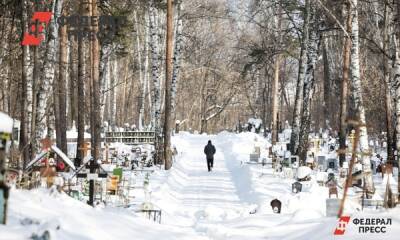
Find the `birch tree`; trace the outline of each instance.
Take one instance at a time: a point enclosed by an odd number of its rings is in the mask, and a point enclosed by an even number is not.
[[[392,36],[392,42],[394,46],[394,58],[392,68],[392,74],[393,78],[392,80],[393,86],[395,90],[395,106],[396,128],[396,148],[399,153],[400,145],[400,52],[399,43],[396,35],[394,33]],[[398,190],[400,190],[400,171],[399,170],[398,183]],[[398,156],[398,164],[400,164],[400,159]],[[399,192],[399,198],[400,196],[400,191]]]
[[[152,98],[153,103],[152,120],[152,125],[158,137],[160,130],[161,106],[161,94],[160,90],[161,86],[160,76],[159,78],[160,72],[159,49],[158,47],[159,43],[159,39],[157,30],[158,28],[157,24],[159,20],[158,19],[159,17],[155,2],[154,0],[150,1],[149,11],[150,37],[149,45],[151,54],[151,72],[153,84],[153,90],[152,88],[153,96],[153,100]]]
[[[47,42],[45,55],[42,69],[43,77],[40,82],[37,94],[37,100],[35,120],[35,137],[33,141],[33,153],[36,153],[38,150],[40,141],[44,136],[46,129],[46,112],[47,106],[46,106],[52,84],[54,79],[55,69],[56,55],[56,51],[58,43],[58,24],[56,20],[61,14],[63,0],[54,0],[53,5],[53,11],[54,15],[50,23],[49,30],[49,37]]]
[[[109,63],[111,54],[113,49],[112,47],[112,43],[108,40],[107,41],[103,41],[101,45],[100,56],[100,87],[100,114],[101,118],[100,122],[103,122],[106,98],[106,93],[107,89],[106,87],[107,83],[111,80],[109,78],[110,74]]]
[[[176,3],[177,5],[177,17],[175,35],[175,44],[174,48],[173,65],[172,77],[171,90],[171,116],[175,116],[176,106],[176,98],[179,76],[181,65],[182,46],[183,42],[183,29],[182,6],[182,1],[180,0]]]
[[[290,142],[290,150],[292,154],[297,154],[298,147],[299,143],[299,138],[301,122],[301,112],[303,95],[304,81],[306,76],[307,66],[307,49],[309,45],[309,29],[310,13],[311,7],[310,0],[305,0],[304,11],[303,36],[302,35],[301,50],[299,64],[299,71],[296,89],[293,118],[292,125],[292,130]]]
[[[32,93],[28,91],[28,82],[31,82],[29,71],[30,67],[29,47],[25,45],[26,46],[22,46],[22,72],[21,76],[22,94],[20,103],[21,105],[21,120],[20,143],[20,150],[23,154],[22,153],[23,159],[23,164],[19,164],[19,167],[22,167],[24,169],[26,164],[29,159],[29,152],[27,146],[30,134],[29,127],[30,129],[30,122],[31,112],[28,111],[29,107],[32,103],[30,100],[30,102],[27,100],[31,99]],[[21,16],[23,24],[22,25],[22,32],[26,32],[28,25],[28,17],[27,0],[22,0]]]
[[[358,0],[351,0],[352,26],[352,30],[351,34],[352,38],[351,53],[351,57],[350,68],[351,76],[350,81],[351,91],[354,101],[354,105],[356,112],[355,116],[357,116],[360,124],[361,124],[360,129],[359,148],[362,154],[361,159],[363,167],[363,171],[365,178],[365,186],[368,196],[374,193],[374,186],[372,177],[371,168],[370,157],[364,154],[369,152],[368,134],[366,124],[365,111],[362,94],[362,84],[360,74],[359,44],[359,33],[358,10]]]
[[[301,160],[305,160],[307,156],[308,144],[308,139],[310,130],[311,120],[311,105],[314,92],[315,76],[314,76],[319,53],[320,37],[321,39],[320,33],[318,16],[316,16],[315,9],[311,10],[313,20],[312,27],[310,30],[310,36],[309,45],[307,49],[307,68],[304,82],[303,99],[303,103],[301,119],[300,135],[299,136],[300,140],[299,147],[299,156]]]

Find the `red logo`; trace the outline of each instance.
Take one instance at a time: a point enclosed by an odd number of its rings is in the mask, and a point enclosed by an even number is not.
[[[346,227],[350,220],[350,216],[344,216],[340,217],[338,225],[335,230],[334,233],[334,235],[344,235]]]
[[[44,39],[44,33],[43,35],[44,26],[42,25],[48,26],[50,21],[52,17],[52,12],[34,12],[34,13],[31,20],[29,31],[24,33],[22,44],[24,46],[28,45],[29,46],[38,46]],[[37,20],[38,29],[36,29],[36,22]],[[35,33],[37,32],[37,36],[35,36],[36,34]]]

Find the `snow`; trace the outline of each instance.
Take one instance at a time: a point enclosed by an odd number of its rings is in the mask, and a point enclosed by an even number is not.
[[[7,115],[1,112],[0,113],[0,132],[7,133],[12,133],[13,123],[13,119],[11,118]]]
[[[77,139],[78,137],[78,133],[75,127],[74,128],[68,131],[67,132],[67,139]],[[91,138],[91,134],[87,132],[85,132],[84,135],[84,139],[89,139]]]
[[[257,130],[258,127],[259,129],[262,124],[262,119],[254,118],[249,118],[248,123],[249,124],[253,125]]]
[[[162,210],[162,223],[158,224],[145,219],[132,208],[125,208],[101,205],[93,209],[85,204],[67,196],[42,189],[29,191],[12,189],[10,200],[9,225],[0,227],[0,239],[27,239],[34,233],[40,235],[48,229],[53,239],[150,239],[231,239],[235,240],[250,239],[334,239],[333,233],[338,224],[337,218],[326,217],[326,200],[328,196],[328,189],[317,184],[316,179],[325,179],[324,173],[317,177],[316,171],[311,171],[311,180],[303,183],[302,192],[295,194],[291,192],[291,186],[295,179],[287,179],[273,173],[270,166],[244,164],[254,149],[256,139],[263,152],[270,145],[265,139],[253,133],[236,134],[225,132],[215,135],[201,135],[182,132],[173,136],[172,143],[179,151],[171,171],[157,170],[151,176],[149,189],[152,203]],[[392,218],[393,225],[387,227],[388,232],[382,235],[360,234],[354,223],[348,226],[342,239],[397,239],[396,235],[400,234],[400,209],[385,210],[365,209],[362,213],[360,205],[355,199],[356,193],[350,189],[344,214],[354,217],[364,218],[369,217]],[[217,150],[212,173],[207,171],[203,148],[210,138]],[[281,214],[274,214],[269,202],[277,197],[282,203]],[[144,193],[135,192],[135,200],[138,205],[144,201]],[[339,188],[339,196],[343,195]]]

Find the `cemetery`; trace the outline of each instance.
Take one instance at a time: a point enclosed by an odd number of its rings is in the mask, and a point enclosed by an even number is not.
[[[364,0],[206,0],[5,0],[0,2],[0,144],[0,240],[135,240],[323,240],[327,239],[398,240],[400,232],[400,1]]]
[[[202,144],[208,137],[182,132],[175,136],[173,153],[177,166],[170,174],[164,173],[154,159],[154,132],[129,131],[105,132],[102,148],[102,160],[92,161],[90,139],[79,149],[84,157],[80,162],[76,159],[74,151],[65,153],[61,151],[51,139],[46,138],[41,141],[42,148],[39,154],[26,165],[23,171],[10,168],[6,171],[5,180],[6,185],[12,188],[22,190],[48,189],[52,193],[63,194],[73,200],[101,209],[123,209],[138,218],[163,225],[171,218],[170,209],[179,206],[181,200],[170,200],[166,206],[164,197],[171,194],[169,188],[177,188],[181,182],[189,187],[197,182],[191,183],[186,168],[201,166],[202,160],[185,164],[193,149],[184,146],[189,140]],[[324,139],[323,135],[314,135],[311,139],[308,152],[304,160],[288,151],[290,129],[285,129],[279,136],[279,141],[274,147],[255,133],[241,133],[235,137],[230,133],[220,134],[213,138],[218,145],[219,151],[223,151],[225,155],[240,160],[240,166],[235,166],[233,162],[227,160],[227,169],[233,169],[238,173],[249,173],[254,186],[239,185],[236,191],[248,191],[247,188],[253,189],[264,204],[251,209],[247,213],[255,216],[262,214],[289,215],[312,199],[316,204],[306,207],[312,211],[317,210],[323,216],[335,218],[343,208],[343,197],[345,197],[347,206],[351,206],[352,212],[388,209],[394,206],[396,201],[396,182],[393,177],[393,168],[381,162],[380,156],[371,159],[371,173],[374,179],[376,191],[371,199],[365,190],[361,164],[353,160],[358,156],[362,158],[362,154],[357,154],[357,149],[346,148],[346,161],[340,166],[338,159],[339,150],[335,144],[332,151],[332,140]],[[224,152],[228,146],[245,143],[245,148],[233,148],[238,154],[234,156]],[[211,178],[207,182],[212,186],[220,184]],[[349,144],[357,140],[353,133],[349,137]],[[217,158],[216,168],[222,167],[221,160]],[[197,211],[197,207],[186,208],[186,211]],[[203,214],[210,215],[217,213],[213,210]],[[350,169],[352,178],[350,183],[348,178]],[[208,204],[205,199],[197,204]],[[278,194],[278,189],[286,194]],[[242,208],[231,207],[237,210]],[[225,134],[230,134],[228,139]],[[265,208],[269,204],[269,209]]]

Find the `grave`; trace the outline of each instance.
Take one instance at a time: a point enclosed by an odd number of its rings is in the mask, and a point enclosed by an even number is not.
[[[83,164],[81,168],[80,168],[75,172],[77,178],[80,178],[89,180],[89,199],[87,203],[92,206],[94,206],[96,193],[95,192],[95,181],[99,180],[100,179],[104,179],[108,177],[108,176],[107,172],[102,169],[100,165],[92,159],[89,158],[89,160],[88,164]],[[85,166],[86,167],[88,168],[85,168],[85,172],[81,172]]]
[[[302,191],[302,184],[300,182],[296,182],[292,184],[292,192],[294,193],[298,193]]]
[[[300,181],[308,181],[311,179],[311,175],[310,177],[312,171],[309,167],[305,166],[302,166],[297,169],[297,180]]]
[[[271,201],[270,204],[274,213],[281,213],[281,205],[282,207],[281,201],[277,200],[279,199],[275,199]]]
[[[106,132],[105,134],[104,141],[107,143],[123,143],[129,145],[151,144],[155,144],[155,132],[153,131],[122,131],[120,132]]]
[[[323,156],[318,156],[318,163],[319,167],[318,168],[322,171],[328,171],[326,170],[331,169],[335,171],[338,171],[338,160],[334,158],[331,158],[327,159]]]
[[[285,154],[285,156],[281,163],[283,167],[294,168],[298,168],[299,164],[299,156],[295,155],[291,155],[286,153],[289,151],[286,151]]]
[[[325,166],[326,156],[320,155],[318,156],[317,157],[317,163],[319,167],[322,170],[327,169],[323,166]]]
[[[309,147],[311,154],[312,152],[314,157],[315,156],[319,153],[321,141],[321,139],[317,137],[313,137],[310,142]]]
[[[314,153],[308,151],[307,154],[306,160],[305,163],[306,161],[306,166],[311,167],[309,168],[314,169],[314,164],[315,160],[314,157]]]
[[[259,160],[259,155],[254,153],[253,153],[251,154],[250,155],[250,162],[257,163]]]
[[[8,206],[9,188],[5,181],[6,175],[5,177],[6,167],[6,155],[8,152],[8,145],[10,141],[13,127],[13,120],[8,116],[0,112],[1,125],[0,128],[0,224],[7,224],[7,210]]]
[[[377,165],[376,161],[371,160],[370,163],[371,161],[371,170],[373,175],[375,175],[377,172]]]
[[[42,149],[41,153],[38,154],[35,159],[28,163],[25,170],[29,170],[30,169],[37,163],[41,160],[51,152],[53,152],[59,156],[71,169],[76,170],[76,168],[74,164],[56,145],[50,145],[52,146],[48,148],[46,145],[46,147]]]
[[[317,172],[316,176],[316,180],[319,186],[324,186],[326,182],[328,179],[328,174],[325,172]]]
[[[341,199],[335,198],[329,198],[327,199],[326,200],[326,216],[329,217],[337,217],[340,207],[340,205]]]

